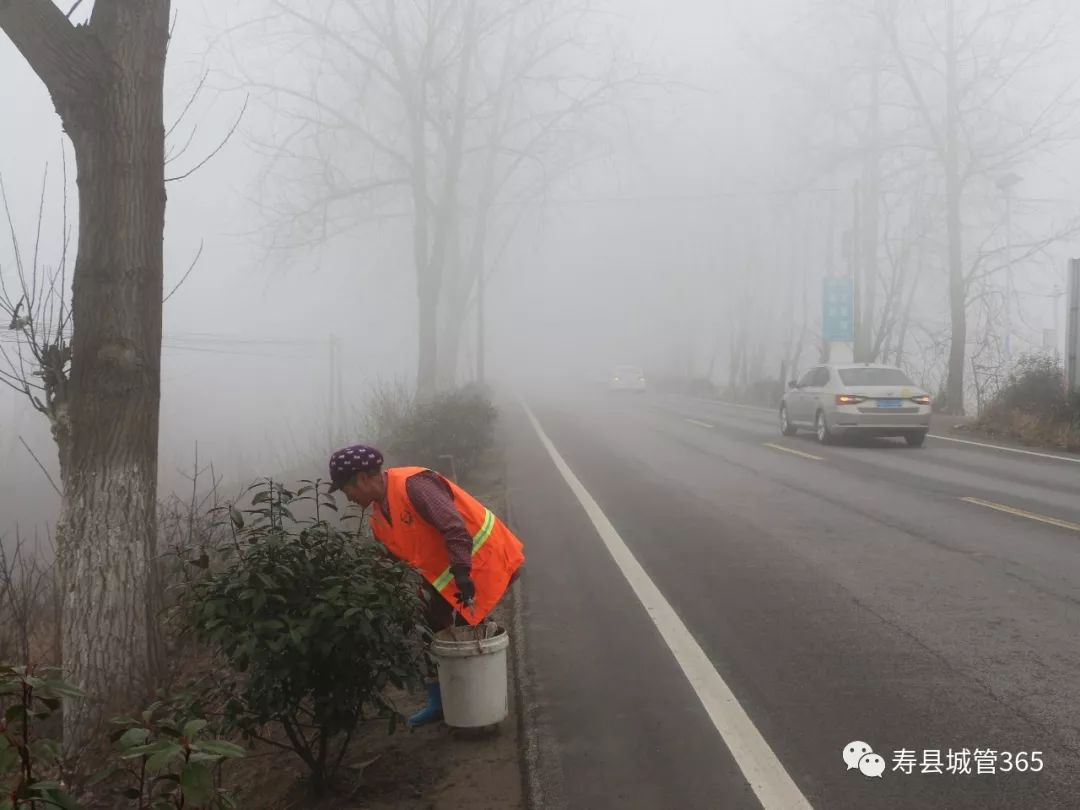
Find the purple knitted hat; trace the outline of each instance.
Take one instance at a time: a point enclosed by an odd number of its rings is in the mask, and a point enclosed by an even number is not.
[[[338,450],[332,454],[329,463],[329,473],[331,481],[330,493],[341,489],[356,473],[375,473],[380,471],[384,460],[380,451],[374,448],[363,445],[353,445]]]

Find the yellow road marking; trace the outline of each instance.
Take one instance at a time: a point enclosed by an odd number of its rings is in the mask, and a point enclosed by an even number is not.
[[[820,461],[825,459],[822,457],[814,455],[773,443],[765,443],[764,446],[787,453],[802,457],[807,459]]]
[[[1076,532],[1080,532],[1080,525],[1072,522],[1042,515],[986,500],[970,497],[961,497],[962,501],[1016,516],[1021,517]]]
[[[713,429],[715,426],[709,423],[690,418],[686,418],[685,421],[709,429]]]

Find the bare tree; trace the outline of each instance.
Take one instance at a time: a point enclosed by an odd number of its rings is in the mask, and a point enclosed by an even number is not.
[[[0,333],[0,358],[6,368],[0,366],[0,382],[25,396],[36,410],[48,419],[53,438],[61,455],[71,451],[71,438],[68,388],[71,360],[71,315],[67,295],[69,232],[66,202],[63,208],[61,227],[61,248],[57,266],[53,268],[42,265],[40,258],[47,196],[48,170],[46,169],[37,214],[38,218],[29,268],[22,250],[3,178],[0,176],[0,203],[11,237],[14,272],[8,275],[0,265],[0,313],[7,331]],[[67,467],[68,459],[61,458],[61,467]],[[66,187],[66,160],[62,184]]]
[[[909,94],[908,104],[924,135],[909,148],[927,153],[941,168],[944,184],[948,285],[951,336],[945,396],[949,411],[963,414],[965,359],[968,339],[969,269],[965,256],[965,196],[994,182],[1001,174],[1038,153],[1048,151],[1075,137],[1077,108],[1071,81],[1051,89],[1047,97],[1033,107],[1025,80],[1056,48],[1064,46],[1064,14],[1036,0],[990,0],[975,7],[960,7],[956,1],[901,3],[897,0],[873,0],[879,23]],[[1043,24],[1031,26],[1029,12],[1038,10]]]
[[[63,504],[57,547],[63,601],[63,663],[72,680],[107,703],[145,690],[159,664],[160,641],[156,623],[157,589],[155,585],[156,531],[155,523],[165,203],[163,85],[170,20],[170,0],[96,0],[86,22],[76,25],[52,0],[0,0],[0,26],[46,86],[72,144],[78,169],[79,213],[77,256],[73,272],[71,366],[64,387],[67,446],[60,451]],[[97,718],[94,703],[72,703],[64,713],[66,747],[81,749]]]
[[[37,536],[30,543],[16,525],[14,540],[5,544],[5,538],[0,536],[0,606],[6,619],[0,625],[0,662],[26,665],[43,664],[54,665],[58,663],[59,650],[53,648],[59,618],[56,601],[58,590],[52,566],[44,562]]]
[[[239,66],[240,81],[272,114],[276,130],[268,136],[253,136],[254,146],[268,155],[266,200],[278,247],[311,247],[366,223],[402,220],[408,223],[416,283],[419,344],[417,391],[424,395],[455,376],[465,316],[482,302],[482,284],[490,277],[507,236],[521,220],[524,208],[587,155],[581,123],[607,106],[618,91],[638,78],[616,58],[591,55],[585,25],[592,12],[589,0],[559,0],[493,5],[466,0],[404,4],[371,0],[337,4],[267,0],[264,14],[230,29],[230,39],[251,30],[263,41],[289,44],[287,65],[257,70]]]

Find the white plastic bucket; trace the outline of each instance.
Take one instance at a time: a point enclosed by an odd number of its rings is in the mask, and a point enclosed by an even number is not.
[[[430,651],[437,663],[445,724],[458,728],[479,728],[500,723],[508,715],[507,652],[509,638],[505,628],[498,627],[493,637],[477,640],[456,640],[452,630],[443,630],[435,635]]]

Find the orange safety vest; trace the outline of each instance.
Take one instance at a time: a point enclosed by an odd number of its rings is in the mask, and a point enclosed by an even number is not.
[[[417,569],[450,604],[454,605],[455,582],[450,567],[448,550],[442,534],[433,526],[421,518],[409,497],[406,486],[407,478],[427,470],[420,467],[400,467],[386,469],[387,495],[392,523],[387,521],[378,505],[371,512],[370,523],[375,536],[393,555]],[[452,492],[454,501],[473,540],[471,577],[476,587],[474,608],[459,611],[470,625],[476,625],[484,619],[501,599],[512,577],[524,561],[523,544],[494,514],[475,498],[444,477]]]

